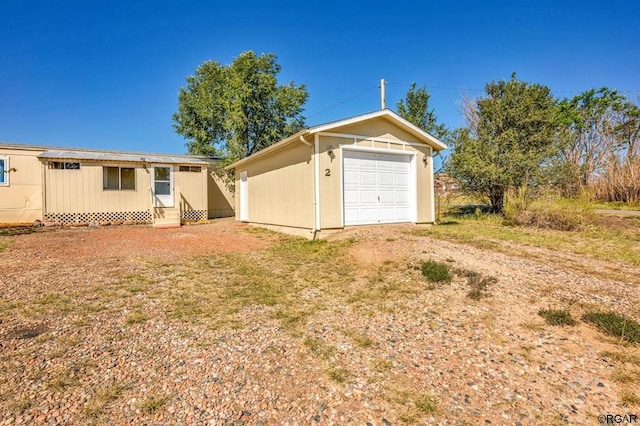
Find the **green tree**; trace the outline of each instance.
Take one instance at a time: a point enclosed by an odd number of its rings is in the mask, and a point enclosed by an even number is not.
[[[230,163],[254,153],[304,128],[303,106],[309,96],[304,85],[296,85],[292,82],[285,85],[278,85],[277,75],[281,70],[274,54],[264,54],[257,56],[252,50],[242,53],[226,66],[214,61],[207,61],[198,66],[194,74],[186,77],[187,86],[181,88],[178,97],[178,110],[173,117],[175,131],[187,139],[186,145],[189,153],[199,155],[222,155]]]
[[[614,90],[605,87],[598,89],[590,89],[569,99],[562,100],[559,104],[559,114],[563,125],[561,135],[558,157],[555,158],[559,186],[565,195],[570,196],[576,195],[580,189],[590,186],[602,176],[614,160],[621,164],[632,164],[639,153],[640,109],[623,95]]]
[[[445,125],[437,123],[437,119],[434,109],[429,110],[429,105],[430,93],[426,90],[426,86],[416,88],[416,84],[414,81],[407,92],[406,97],[397,102],[396,106],[398,114],[410,122],[438,139],[443,139],[447,136],[448,131]]]
[[[514,73],[510,80],[487,83],[485,88],[486,96],[467,104],[472,111],[464,111],[468,121],[468,126],[455,131],[450,140],[453,146],[446,167],[449,174],[460,181],[463,187],[472,192],[488,197],[492,212],[503,213],[504,197],[508,190],[537,184],[542,173],[542,165],[554,152],[554,140],[558,126],[556,109],[557,101],[551,94],[549,88],[538,84],[532,84],[517,80]]]

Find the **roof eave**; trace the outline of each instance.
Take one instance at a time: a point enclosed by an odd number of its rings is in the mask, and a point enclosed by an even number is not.
[[[225,171],[230,171],[247,162],[252,161],[270,153],[275,150],[283,148],[288,145],[293,143],[303,137],[311,133],[309,128],[301,131],[284,139],[257,152],[249,156],[243,158],[229,165],[224,168]]]

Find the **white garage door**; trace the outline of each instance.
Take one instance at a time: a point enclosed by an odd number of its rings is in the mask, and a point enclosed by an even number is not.
[[[343,150],[344,215],[345,225],[352,225],[403,222],[408,222],[412,220],[411,210],[412,210],[410,171],[410,155],[381,154],[366,152]]]

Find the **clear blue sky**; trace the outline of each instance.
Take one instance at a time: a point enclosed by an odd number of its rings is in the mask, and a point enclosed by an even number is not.
[[[131,1],[3,0],[0,4],[0,141],[63,146],[184,153],[184,141],[171,127],[179,89],[202,61],[215,60],[227,65],[243,50],[276,54],[283,69],[279,81],[306,84],[310,95],[305,112],[309,126],[379,109],[379,79],[387,79],[387,105],[394,110],[396,102],[404,96],[412,80],[428,88],[437,116],[450,128],[462,125],[459,102],[462,91],[473,97],[481,95],[486,82],[509,78],[514,71],[521,80],[545,84],[558,96],[569,96],[593,87],[617,88],[638,104],[640,96],[640,2],[634,1],[437,1],[305,1]]]

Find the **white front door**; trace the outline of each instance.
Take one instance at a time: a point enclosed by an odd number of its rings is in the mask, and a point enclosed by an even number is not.
[[[415,200],[412,200],[411,169],[411,156],[350,150],[343,150],[343,184],[344,218],[345,226],[354,225],[385,223],[410,222],[413,217],[412,213]]]
[[[239,221],[248,221],[248,191],[247,172],[245,171],[240,173],[239,192],[239,198],[240,202],[239,209],[240,209],[239,216]]]
[[[173,167],[169,165],[154,165],[152,168],[152,188],[154,204],[154,207],[174,207],[173,184]]]

